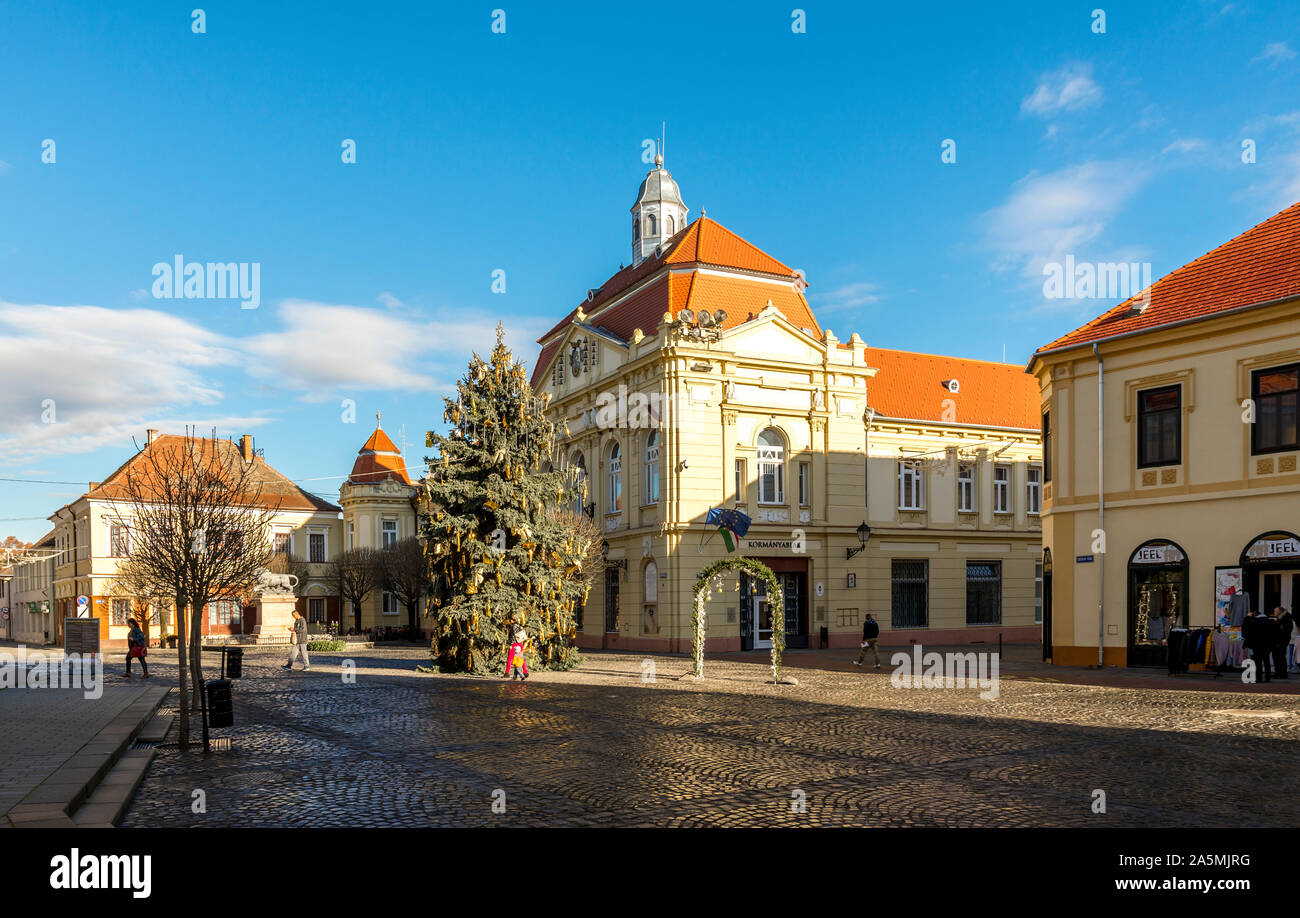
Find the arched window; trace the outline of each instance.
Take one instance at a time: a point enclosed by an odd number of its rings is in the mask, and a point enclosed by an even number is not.
[[[639,240],[640,236],[640,222],[635,216],[633,219],[634,237],[634,241]]]
[[[660,493],[659,461],[660,453],[660,441],[658,431],[652,430],[647,437],[645,461],[645,492],[644,503],[648,504],[658,502]]]
[[[784,441],[780,433],[775,428],[767,428],[759,435],[757,455],[758,465],[759,503],[780,504],[785,502]]]
[[[657,235],[657,222],[655,214],[649,212],[646,216],[646,235],[650,237]]]
[[[666,218],[667,235],[673,235],[675,232],[675,223],[674,219],[670,214]]]
[[[618,443],[614,442],[610,449],[608,464],[608,501],[607,512],[612,513],[622,512],[622,497],[621,450]]]

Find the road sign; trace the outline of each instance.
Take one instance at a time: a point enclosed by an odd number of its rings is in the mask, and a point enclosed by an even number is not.
[[[4,621],[8,621],[10,616],[9,609],[7,606],[0,610],[0,620]]]
[[[84,595],[79,595],[77,598],[77,606],[84,606],[88,604],[88,597]]]
[[[1092,555],[1081,555],[1076,557],[1076,563],[1093,563],[1096,558]]]

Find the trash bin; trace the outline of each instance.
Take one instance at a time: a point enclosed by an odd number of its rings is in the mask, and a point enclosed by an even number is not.
[[[235,648],[234,647],[226,649],[226,662],[225,675],[227,679],[237,679],[242,678],[242,662],[243,652],[242,648]]]
[[[234,726],[232,682],[228,679],[205,681],[205,690],[207,702],[209,726],[214,728]]]

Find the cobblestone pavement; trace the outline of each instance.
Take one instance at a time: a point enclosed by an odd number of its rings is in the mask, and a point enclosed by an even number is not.
[[[604,826],[1292,826],[1300,822],[1300,801],[1292,791],[1300,777],[1300,698],[1275,694],[1116,688],[1005,680],[996,700],[982,700],[977,689],[893,689],[885,669],[844,673],[797,669],[798,685],[772,685],[766,665],[708,660],[704,682],[679,679],[691,666],[684,657],[588,653],[582,668],[570,673],[536,673],[527,683],[414,673],[426,652],[383,648],[356,654],[356,684],[343,682],[340,655],[313,655],[312,672],[284,672],[280,653],[249,652],[236,691],[236,727],[217,733],[232,738],[232,749],[207,756],[163,746],[124,821],[124,826],[399,826],[581,825]],[[1106,792],[1107,814],[1091,813],[1094,788]],[[193,791],[203,790],[207,813],[192,813]],[[505,792],[506,814],[493,813],[493,791]],[[657,677],[645,683],[648,659]]]
[[[0,825],[6,824],[4,815],[70,758],[150,686],[145,680],[115,684],[109,676],[101,697],[89,699],[81,688],[9,688],[0,690]]]

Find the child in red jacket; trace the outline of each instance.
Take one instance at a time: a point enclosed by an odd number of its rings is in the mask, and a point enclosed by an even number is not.
[[[525,629],[519,625],[515,625],[512,634],[512,642],[509,649],[507,663],[507,675],[509,676],[513,667],[514,673],[511,679],[517,679],[527,680],[529,673],[526,661],[525,649],[528,639]],[[522,677],[519,675],[522,668]]]

